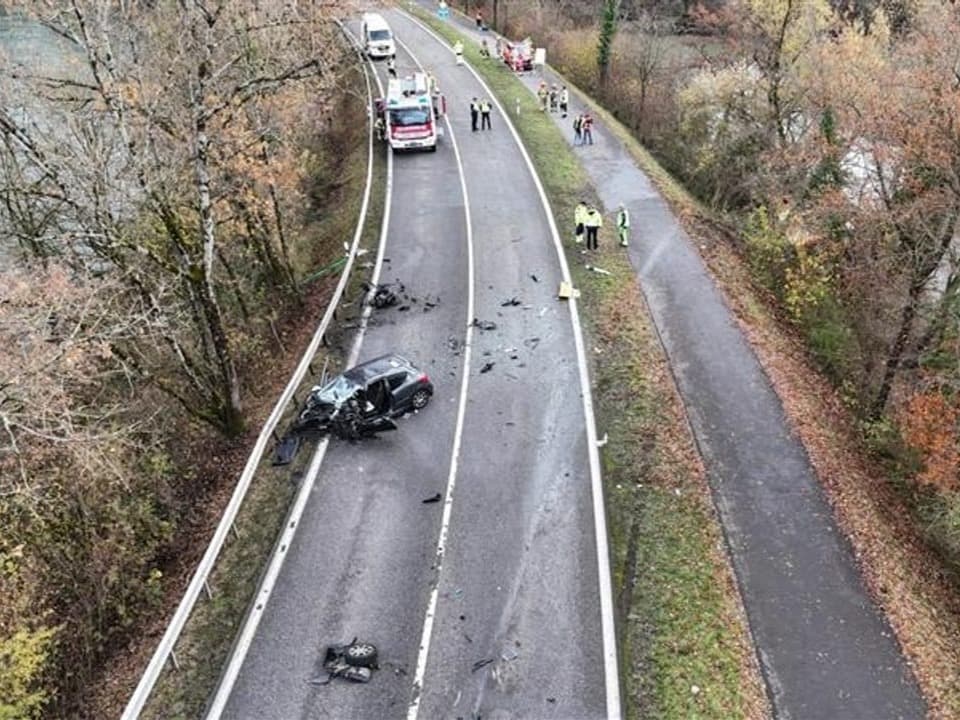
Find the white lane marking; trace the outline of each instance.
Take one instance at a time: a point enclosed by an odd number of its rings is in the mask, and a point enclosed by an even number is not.
[[[579,376],[585,419],[592,490],[602,627],[607,716],[610,720],[619,719],[622,715],[608,543],[602,480],[591,391],[584,344],[576,300],[571,297],[568,301],[578,363]],[[472,66],[466,62],[466,67],[485,90],[487,95],[496,106],[516,143],[535,183],[551,232],[565,281],[571,282],[569,269],[549,201],[530,157],[509,116],[495,95]],[[405,11],[397,9],[435,39],[439,43],[452,51],[451,47],[431,29]]]
[[[317,447],[289,514],[286,519],[285,526],[240,634],[236,641],[227,666],[224,671],[215,695],[211,702],[206,715],[206,720],[219,720],[227,704],[268,602],[293,540],[329,445],[329,437],[324,437]],[[371,279],[374,286],[378,283],[382,267],[390,218],[393,178],[393,152],[387,152],[387,174],[384,211],[377,256]],[[348,368],[357,362],[373,306],[365,302],[360,324],[347,361]],[[373,155],[373,126],[371,121],[368,130],[368,145],[371,167]],[[370,63],[379,93],[383,95],[382,84],[371,61]],[[369,75],[366,80],[369,89]]]
[[[457,164],[464,202],[468,267],[468,279],[467,314],[464,359],[458,409],[440,531],[435,553],[435,581],[428,600],[418,654],[411,701],[408,707],[407,720],[417,720],[422,696],[423,685],[438,600],[440,581],[452,513],[462,439],[470,372],[471,351],[473,332],[471,321],[474,316],[475,289],[474,256],[469,198],[462,160],[451,123],[445,114],[444,120]],[[421,71],[423,67],[406,45],[395,38],[400,46],[409,54]]]

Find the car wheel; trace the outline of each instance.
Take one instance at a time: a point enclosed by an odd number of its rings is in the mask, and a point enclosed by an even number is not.
[[[425,407],[428,403],[430,399],[430,395],[428,391],[423,389],[420,389],[415,392],[411,398],[411,405],[415,410],[419,410]]]
[[[362,667],[374,669],[378,668],[378,650],[373,644],[360,642],[354,643],[347,647],[344,654],[344,658],[349,665],[356,667]]]

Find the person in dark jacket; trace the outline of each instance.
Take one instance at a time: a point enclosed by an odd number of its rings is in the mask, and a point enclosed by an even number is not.
[[[474,97],[470,104],[471,128],[474,132],[478,130],[478,121],[480,110],[480,105],[476,97]]]

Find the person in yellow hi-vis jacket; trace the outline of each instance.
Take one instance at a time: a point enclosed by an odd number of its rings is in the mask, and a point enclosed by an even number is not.
[[[603,219],[601,214],[596,207],[591,206],[587,212],[584,224],[586,231],[586,250],[598,250],[598,232],[603,223]]]
[[[582,243],[585,230],[585,222],[588,209],[587,205],[585,201],[580,201],[576,207],[574,212],[575,234],[575,243]]]
[[[619,206],[619,210],[617,214],[617,223],[618,233],[620,241],[620,245],[624,247],[628,247],[629,241],[630,217],[629,212],[622,201]]]

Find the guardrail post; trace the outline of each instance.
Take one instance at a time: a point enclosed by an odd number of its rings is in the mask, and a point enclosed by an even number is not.
[[[311,340],[308,351],[312,356],[302,358],[258,438],[254,449],[249,456],[232,495],[214,534],[175,612],[123,712],[122,720],[134,720],[139,717],[159,678],[169,663],[176,672],[182,670],[174,649],[202,593],[212,600],[212,589],[207,579],[218,559],[219,554],[231,533],[238,539],[242,537],[236,519],[261,461],[270,437],[270,431],[274,433],[295,388],[304,378],[307,364],[311,363],[321,343],[328,347],[326,333],[336,309],[336,304],[343,297],[351,277],[350,273],[366,219],[372,184],[374,153],[369,153],[367,164],[367,180],[353,242],[354,249],[349,253],[332,300]],[[372,104],[372,93],[367,75],[368,106]],[[276,325],[271,320],[271,328],[277,336]],[[323,374],[325,377],[327,365],[325,360]],[[372,133],[368,137],[372,147]],[[282,338],[277,341],[283,347]]]

